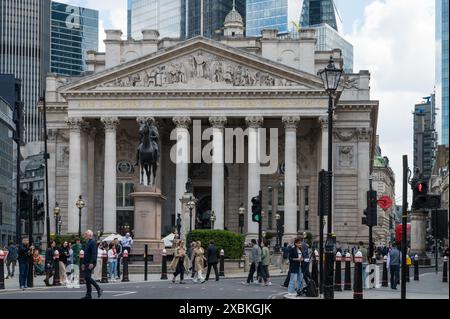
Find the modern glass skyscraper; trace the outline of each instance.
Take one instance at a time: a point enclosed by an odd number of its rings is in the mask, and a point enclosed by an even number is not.
[[[98,11],[56,2],[52,2],[51,7],[51,72],[66,75],[78,75],[85,71],[85,64],[86,52],[90,50],[98,51]]]
[[[295,30],[295,24],[298,24],[300,20],[300,15],[304,0],[246,0],[246,36],[260,36],[263,29],[277,29],[281,33],[286,33]]]
[[[415,168],[419,168],[423,178],[429,181],[436,156],[437,142],[436,119],[435,115],[436,115],[435,95],[433,94],[429,97],[424,97],[425,101],[415,105],[414,112],[414,159],[413,164]]]
[[[135,39],[142,39],[141,31],[145,29],[155,29],[159,31],[161,37],[188,38],[200,35],[203,21],[203,36],[207,37],[211,37],[222,30],[226,15],[231,11],[233,4],[233,0],[131,0],[131,36]],[[245,0],[235,0],[236,9],[245,20]],[[202,15],[203,10],[203,19],[201,19]]]
[[[437,106],[441,111],[440,143],[441,144],[449,146],[449,92],[448,94],[449,86],[449,0],[436,0],[436,78],[436,102]]]
[[[45,88],[45,76],[49,72],[50,27],[50,0],[0,0],[0,73],[9,74],[13,74],[16,78],[20,79],[22,84],[21,99],[24,104],[24,142],[30,142],[40,140],[42,136],[41,132],[42,118],[40,113],[37,108],[38,101]]]
[[[304,0],[301,14],[300,23],[303,26],[308,26],[321,24],[326,23],[334,29],[339,32],[341,31],[339,16],[338,12],[333,0]]]
[[[161,37],[170,37],[179,38],[184,36],[186,25],[186,4],[187,0],[131,0],[131,36],[135,39],[142,39],[142,30],[147,29],[154,29],[159,31]]]
[[[131,38],[132,36],[132,0],[127,0],[127,38]]]
[[[186,6],[187,12],[186,19],[187,23],[186,28],[186,37],[188,38],[200,35],[202,33],[201,22],[202,24],[201,13],[203,9],[203,36],[211,38],[216,34],[220,34],[224,25],[225,16],[233,9],[233,0],[186,0]],[[239,13],[243,19],[245,25],[246,17],[246,0],[235,0],[235,8]]]

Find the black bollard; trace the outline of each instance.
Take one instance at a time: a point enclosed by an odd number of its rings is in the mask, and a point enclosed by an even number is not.
[[[129,260],[128,250],[126,250],[123,252],[122,261],[123,265],[122,272],[122,282],[129,282],[129,274],[128,265],[129,263],[128,258]]]
[[[359,250],[355,255],[355,267],[354,280],[353,299],[363,299],[363,292],[362,271],[362,254]]]
[[[59,286],[61,285],[60,281],[59,270],[59,254],[58,250],[55,250],[54,255],[54,270],[55,272],[53,278],[53,286]]]
[[[220,252],[220,257],[219,272],[219,276],[225,276],[224,271],[224,251],[222,248]]]
[[[352,289],[351,280],[351,262],[352,258],[350,254],[350,253],[347,252],[345,256],[345,271],[344,286],[344,290],[349,291],[353,290]]]
[[[5,289],[5,285],[4,268],[4,263],[5,255],[4,251],[0,249],[0,289]]]
[[[147,281],[148,275],[148,246],[146,243],[144,246],[144,281]]]
[[[163,249],[162,254],[162,263],[161,278],[159,279],[163,280],[167,280],[167,254],[166,249]]]
[[[342,256],[340,252],[337,252],[336,254],[335,261],[336,259],[335,266],[335,276],[334,291],[342,291],[341,271],[341,266]]]
[[[415,281],[419,281],[419,257],[416,253],[414,260],[414,279]]]
[[[312,265],[311,276],[316,285],[317,293],[318,293],[319,286],[318,275],[318,254],[316,249],[315,251],[312,255],[312,259],[313,259]]]
[[[444,257],[443,270],[443,282],[448,282],[448,257],[446,256]]]
[[[384,256],[383,266],[382,281],[382,287],[388,287],[388,279],[387,262],[387,256]]]
[[[82,250],[80,250],[79,257],[79,284],[84,284],[86,283],[85,280],[83,265],[84,257],[84,251]]]
[[[108,283],[107,270],[107,263],[108,259],[106,250],[103,250],[102,255],[102,274],[101,283]]]

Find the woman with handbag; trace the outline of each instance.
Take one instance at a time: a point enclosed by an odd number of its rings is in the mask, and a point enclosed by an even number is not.
[[[203,270],[204,269],[206,260],[204,256],[204,250],[201,246],[201,242],[197,240],[195,247],[193,251],[195,268],[195,275],[192,282],[196,283],[199,279],[202,284],[205,280],[202,274]]]
[[[176,248],[175,247],[174,257],[169,267],[170,269],[174,271],[173,276],[172,282],[174,283],[176,282],[176,278],[180,273],[180,284],[185,284],[184,279],[185,265],[185,261],[186,251],[184,247],[184,243],[185,242],[182,241],[178,242]]]
[[[54,269],[53,264],[54,266],[54,260],[53,260],[56,243],[53,239],[46,251],[45,258],[45,267],[46,277],[44,280],[46,286],[51,286],[49,282],[49,280],[54,274]]]

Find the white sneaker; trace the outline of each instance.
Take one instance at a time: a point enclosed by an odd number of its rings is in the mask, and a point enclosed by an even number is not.
[[[287,295],[290,297],[294,297],[297,296],[297,293],[288,293]]]
[[[265,285],[270,286],[273,284],[271,282],[266,282],[268,283]]]

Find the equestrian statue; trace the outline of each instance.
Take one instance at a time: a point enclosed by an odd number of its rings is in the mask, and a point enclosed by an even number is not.
[[[157,128],[154,123],[153,119],[149,119],[140,123],[139,132],[139,145],[137,151],[136,157],[137,157],[135,165],[136,166],[140,164],[140,184],[144,184],[144,169],[147,177],[147,185],[154,185],[156,180],[156,173],[159,159],[160,155],[159,144],[159,134]],[[153,179],[150,177],[153,176]]]

